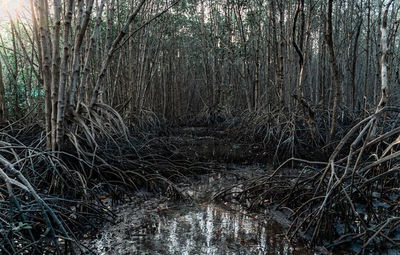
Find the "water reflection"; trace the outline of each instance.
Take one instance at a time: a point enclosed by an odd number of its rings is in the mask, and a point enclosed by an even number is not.
[[[118,224],[103,230],[101,236],[93,243],[97,254],[164,255],[179,255],[183,254],[192,255],[236,255],[259,254],[265,255],[288,254],[305,255],[314,254],[303,247],[294,247],[284,238],[282,229],[275,223],[251,217],[239,206],[233,209],[231,204],[216,204],[210,203],[210,196],[230,184],[237,182],[242,175],[248,174],[252,175],[258,171],[247,166],[244,170],[239,168],[236,172],[236,176],[232,175],[225,175],[218,173],[207,177],[198,184],[185,191],[197,202],[192,205],[183,204],[176,206],[172,203],[173,209],[159,199],[150,199],[143,202],[121,208],[118,214],[120,219]],[[160,206],[163,210],[159,211]]]
[[[295,250],[279,233],[279,227],[272,223],[265,225],[258,220],[240,213],[234,213],[218,205],[210,204],[201,204],[203,205],[186,208],[184,212],[180,211],[167,213],[159,218],[157,232],[153,235],[142,238],[139,243],[139,250],[144,254],[198,254],[221,255],[230,254],[234,255],[251,254],[310,254],[305,251]]]

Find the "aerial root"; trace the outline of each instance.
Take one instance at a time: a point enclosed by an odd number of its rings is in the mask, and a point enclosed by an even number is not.
[[[287,235],[292,239],[298,236],[305,238],[313,245],[321,244],[322,241],[329,241],[331,249],[344,244],[357,244],[360,252],[370,247],[373,242],[380,242],[387,246],[399,246],[398,231],[399,218],[400,210],[398,201],[399,195],[398,191],[400,173],[400,152],[398,148],[400,138],[399,119],[382,118],[383,113],[398,112],[397,108],[383,108],[382,110],[362,120],[351,128],[338,143],[326,162],[304,160],[296,158],[290,158],[277,168],[270,175],[248,180],[243,183],[220,192],[215,198],[223,199],[237,188],[240,188],[238,199],[253,208],[271,206],[287,212],[292,222]],[[290,171],[287,167],[290,163],[295,164],[299,169]]]
[[[150,139],[150,131],[135,127],[136,134],[132,135],[117,112],[105,105],[96,105],[91,109],[82,105],[81,113],[69,116],[69,128],[66,132],[65,146],[62,151],[51,152],[44,149],[46,136],[37,136],[41,131],[40,127],[33,126],[19,127],[15,124],[11,133],[0,133],[0,254],[11,254],[21,253],[32,254],[43,254],[46,250],[61,254],[71,248],[86,250],[78,240],[88,235],[106,221],[114,221],[114,216],[104,199],[111,198],[112,203],[126,201],[133,192],[141,188],[145,188],[164,192],[172,198],[181,199],[190,199],[175,183],[199,172],[209,171],[209,165],[202,163],[192,163],[184,152],[160,139]],[[145,126],[155,122],[145,124],[141,124]],[[38,133],[32,135],[33,130]]]

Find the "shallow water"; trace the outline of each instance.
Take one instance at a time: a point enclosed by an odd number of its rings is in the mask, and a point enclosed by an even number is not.
[[[98,254],[196,254],[222,255],[229,254],[235,255],[248,254],[314,254],[301,247],[294,247],[285,239],[279,226],[270,222],[264,223],[260,220],[241,213],[234,212],[223,206],[215,204],[200,204],[173,210],[166,209],[155,215],[148,215],[147,224],[142,221],[139,228],[132,226],[132,230],[126,229],[118,234],[107,232],[98,240],[94,243]],[[125,219],[121,223],[127,227],[130,223],[137,224],[136,219],[131,219],[127,214]],[[133,213],[131,217],[138,218]]]
[[[221,255],[230,254],[234,255],[257,254],[294,254],[302,255],[315,254],[346,254],[357,253],[362,244],[353,243],[351,247],[343,247],[334,253],[330,253],[323,247],[316,247],[316,251],[312,251],[299,244],[290,243],[285,237],[285,232],[280,225],[288,229],[289,222],[283,213],[270,211],[258,214],[249,213],[236,202],[235,194],[224,198],[228,203],[221,203],[211,202],[213,195],[233,184],[240,193],[241,189],[240,182],[248,178],[255,178],[267,175],[272,168],[264,165],[246,165],[247,162],[264,162],[268,154],[255,145],[230,144],[211,136],[204,129],[204,136],[192,137],[192,131],[195,135],[197,129],[187,129],[188,137],[172,137],[200,159],[207,160],[211,158],[237,163],[233,165],[224,164],[216,166],[219,170],[215,174],[205,175],[197,182],[192,185],[183,184],[179,186],[186,195],[192,198],[192,203],[173,201],[167,198],[148,194],[144,196],[139,192],[137,197],[133,198],[133,202],[117,207],[116,212],[118,217],[117,224],[105,226],[98,234],[96,238],[87,241],[87,245],[97,254],[129,254],[152,255],[163,254],[170,255],[190,254]],[[400,254],[396,249],[385,254]],[[365,254],[377,254],[372,252]]]
[[[264,224],[260,221],[240,213],[234,213],[218,205],[212,204],[204,204],[199,206],[194,206],[184,212],[173,212],[161,217],[157,224],[157,229],[154,235],[140,240],[138,247],[142,252],[150,254],[222,254],[220,255],[229,254],[235,255],[244,254],[295,254],[300,254],[299,250],[293,247],[279,234],[280,230],[276,225],[270,223]]]
[[[138,254],[143,255],[172,254],[194,254],[222,255],[229,254],[235,255],[248,254],[315,254],[302,246],[296,247],[284,238],[284,232],[278,224],[265,218],[261,219],[262,215],[255,215],[249,214],[237,205],[225,203],[210,203],[210,197],[223,187],[239,181],[245,175],[257,173],[257,166],[233,170],[234,174],[216,174],[208,176],[198,183],[186,188],[185,193],[193,198],[193,203],[177,203],[163,197],[139,198],[135,202],[121,206],[117,210],[118,220],[116,225],[107,225],[89,245],[96,254]]]

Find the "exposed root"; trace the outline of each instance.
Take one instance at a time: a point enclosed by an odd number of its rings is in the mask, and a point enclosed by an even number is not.
[[[250,207],[254,207],[273,205],[278,209],[288,211],[292,224],[288,231],[288,235],[291,239],[298,235],[305,237],[313,245],[328,241],[331,249],[346,244],[358,245],[360,253],[370,247],[372,243],[378,242],[387,247],[399,246],[398,229],[400,210],[398,201],[399,195],[400,160],[398,146],[400,139],[399,119],[389,119],[390,112],[398,112],[399,109],[387,107],[362,120],[351,128],[338,143],[326,162],[314,162],[293,158],[286,161],[268,176],[248,181],[241,185],[241,191],[238,197]],[[302,170],[290,170],[282,167],[291,162],[296,162],[298,166],[304,165]],[[218,198],[222,198],[233,190],[229,189],[218,194]],[[386,119],[382,118],[385,112],[387,115]]]
[[[102,201],[109,196],[113,202],[125,201],[130,191],[143,188],[163,192],[174,199],[189,199],[175,183],[186,178],[188,174],[209,171],[207,164],[191,162],[185,154],[178,149],[151,136],[139,127],[135,127],[135,135],[133,136],[118,113],[106,105],[96,105],[93,109],[82,105],[79,112],[69,116],[69,128],[65,133],[66,140],[62,152],[50,152],[45,150],[45,136],[41,135],[42,129],[37,126],[28,126],[20,129],[14,124],[9,132],[0,134],[0,254],[42,254],[47,251],[60,254],[75,247],[84,249],[77,241],[96,229],[107,220],[112,221],[113,215]],[[141,125],[148,127],[157,123],[144,120]]]

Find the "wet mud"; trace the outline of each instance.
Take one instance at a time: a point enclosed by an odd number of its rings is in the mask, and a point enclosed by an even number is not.
[[[160,196],[138,193],[131,203],[116,207],[117,223],[113,225],[107,225],[95,236],[85,241],[95,254],[152,254],[213,254],[217,255],[232,254],[236,255],[245,254],[316,254],[300,244],[298,245],[289,242],[285,237],[285,233],[280,224],[268,218],[267,214],[253,214],[246,211],[237,204],[228,202],[220,203],[212,202],[211,199],[218,190],[258,174],[262,174],[257,165],[244,168],[234,167],[225,173],[217,173],[204,176],[199,180],[191,185],[182,185],[182,189],[186,195],[192,197],[191,202],[179,202]]]

